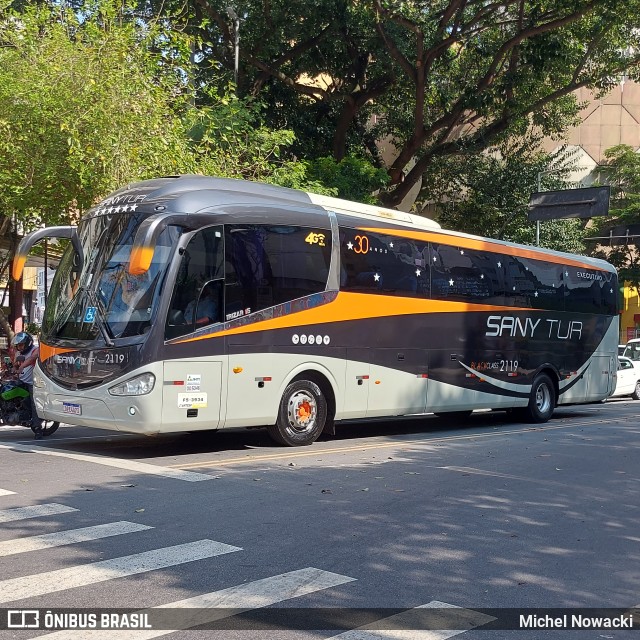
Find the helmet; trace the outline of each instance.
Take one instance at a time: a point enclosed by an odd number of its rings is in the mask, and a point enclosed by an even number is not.
[[[12,345],[21,352],[22,352],[30,348],[33,343],[33,338],[29,333],[25,332],[18,332],[14,337],[12,341]]]

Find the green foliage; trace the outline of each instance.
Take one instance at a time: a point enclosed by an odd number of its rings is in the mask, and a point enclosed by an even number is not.
[[[130,180],[182,170],[190,165],[187,141],[178,112],[187,106],[185,93],[172,69],[160,63],[160,55],[152,52],[152,42],[160,35],[151,29],[142,32],[133,24],[115,19],[112,6],[104,4],[86,10],[81,22],[76,14],[58,7],[28,7],[21,15],[8,13],[0,23],[0,39],[4,45],[0,50],[0,213],[6,216],[17,215],[25,228],[64,221],[92,204],[95,198]]]
[[[43,223],[56,224],[73,219],[100,197],[125,183],[166,174],[197,173],[268,181],[336,195],[339,185],[325,186],[319,173],[308,174],[312,167],[287,153],[296,139],[292,130],[263,125],[266,104],[254,99],[239,99],[228,85],[210,89],[200,86],[198,101],[190,74],[193,43],[168,21],[140,22],[129,8],[111,0],[97,0],[76,13],[59,5],[25,5],[21,13],[6,11],[0,22],[0,143],[0,216],[17,219],[26,231]],[[351,172],[366,185],[375,183],[364,162],[347,162]],[[367,198],[366,187],[359,192]]]
[[[610,212],[608,217],[595,219],[590,236],[597,238],[606,238],[610,236],[625,236],[630,225],[640,225],[640,155],[629,145],[616,145],[605,152],[606,162],[600,167],[600,181],[611,186]],[[636,244],[640,240],[636,237],[629,243],[623,238],[614,239],[610,242],[606,240],[594,241],[594,255],[608,260],[618,268],[621,281],[626,280],[632,283],[636,288],[640,288],[640,253]]]
[[[310,162],[308,173],[309,177],[326,185],[335,188],[338,196],[342,198],[371,204],[375,204],[376,200],[372,193],[386,186],[390,176],[382,169],[376,168],[367,160],[347,155],[340,163],[329,157],[319,158]]]
[[[295,131],[294,153],[305,158],[370,154],[372,163],[382,166],[374,141],[391,141],[395,148],[388,168],[391,180],[383,199],[395,206],[440,158],[480,153],[515,136],[549,135],[559,137],[575,122],[580,109],[573,92],[581,86],[604,92],[617,82],[623,71],[636,78],[640,61],[640,0],[594,0],[588,3],[571,0],[478,3],[470,0],[420,0],[353,2],[322,0],[311,3],[293,3],[287,0],[244,0],[235,6],[240,18],[240,94],[258,96],[268,105],[266,124],[272,128]],[[186,28],[198,36],[199,81],[222,86],[233,75],[234,31],[225,0],[192,0],[186,3],[164,0],[166,15],[181,15]]]
[[[26,324],[25,331],[28,333],[33,336],[38,336],[40,332],[40,326],[33,322],[31,322]]]
[[[530,151],[525,147],[514,145],[504,145],[493,153],[442,159],[426,174],[421,198],[437,202],[438,220],[444,227],[477,235],[533,245],[536,240],[536,224],[527,220],[528,204],[531,193],[538,191],[538,179],[542,190],[548,190],[568,188],[562,179],[570,172],[571,164],[566,162],[562,163],[546,154]],[[540,226],[540,246],[561,251],[583,253],[585,249],[582,241],[585,233],[580,220],[555,220],[542,222]]]

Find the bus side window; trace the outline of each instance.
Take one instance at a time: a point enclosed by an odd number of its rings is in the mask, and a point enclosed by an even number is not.
[[[225,319],[229,320],[325,290],[329,271],[331,239],[330,230],[320,230],[316,232],[303,227],[279,225],[230,225],[226,227],[225,279]]]
[[[197,232],[191,239],[184,252],[175,283],[165,329],[165,337],[169,339],[190,333],[204,326],[220,321],[221,309],[221,282],[223,274],[223,240],[221,227],[210,227]],[[208,312],[203,315],[198,308],[207,308]]]
[[[440,245],[432,244],[431,249],[432,253],[430,262],[431,268],[431,294],[434,299],[446,299],[481,304],[504,304],[504,257],[500,254],[463,248],[451,245]]]
[[[424,256],[424,247],[409,239],[370,232],[363,232],[357,229],[342,227],[340,236],[341,260],[340,287],[347,291],[374,293],[395,296],[427,296],[429,287],[429,268]]]

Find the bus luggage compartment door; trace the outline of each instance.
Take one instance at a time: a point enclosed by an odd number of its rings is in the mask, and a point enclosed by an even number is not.
[[[163,400],[162,421],[163,429],[169,431],[217,429],[220,417],[222,378],[222,363],[218,361],[195,360],[187,361],[168,361],[164,363]]]
[[[587,383],[587,394],[586,401],[592,401],[602,399],[611,393],[613,376],[617,368],[617,364],[614,358],[608,355],[594,355],[592,358],[592,363],[586,373]]]

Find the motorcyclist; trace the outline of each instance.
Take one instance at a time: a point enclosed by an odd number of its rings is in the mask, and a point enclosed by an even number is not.
[[[35,435],[35,439],[42,439],[42,422],[38,417],[35,406],[33,390],[33,373],[35,364],[39,353],[39,349],[34,343],[32,336],[26,332],[19,332],[14,337],[11,344],[15,348],[14,365],[15,372],[18,378],[28,389],[30,396],[31,420],[31,427]]]

